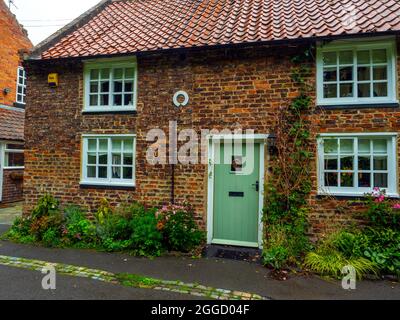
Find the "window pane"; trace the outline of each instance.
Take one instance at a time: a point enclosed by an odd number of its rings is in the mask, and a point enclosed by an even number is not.
[[[325,186],[329,187],[329,186],[333,187],[337,187],[338,185],[338,174],[336,173],[325,173]]]
[[[96,167],[94,166],[88,166],[87,169],[87,177],[90,178],[96,178]]]
[[[388,186],[388,175],[385,173],[375,173],[374,176],[374,187],[387,188]]]
[[[121,167],[112,167],[112,178],[115,179],[121,179]]]
[[[90,95],[90,106],[97,106],[98,104],[98,96],[97,94],[95,95]]]
[[[369,154],[370,152],[370,140],[365,139],[362,139],[358,140],[358,152],[364,154]]]
[[[123,170],[123,179],[132,179],[133,177],[133,171],[132,167],[124,167]]]
[[[103,106],[108,106],[109,104],[109,95],[107,94],[105,95],[100,95],[100,105]]]
[[[337,63],[337,56],[336,52],[324,52],[323,55],[323,61],[325,65],[336,65]]]
[[[339,54],[339,63],[342,64],[353,64],[353,52],[351,51],[341,51]]]
[[[114,72],[114,79],[123,79],[123,69],[121,68],[117,68],[119,69],[115,69]]]
[[[337,81],[337,68],[335,67],[331,68],[324,68],[324,76],[323,74],[324,82],[334,81]]]
[[[371,187],[371,174],[369,173],[360,173],[358,174],[359,180],[359,187]]]
[[[353,147],[354,145],[353,139],[341,139],[340,142],[340,151],[342,154],[345,153],[353,153],[354,151]]]
[[[335,156],[325,156],[325,170],[337,170],[338,168],[338,158]]]
[[[386,63],[387,61],[386,49],[377,49],[372,51],[373,63]]]
[[[108,154],[106,153],[100,153],[99,156],[99,164],[106,165],[108,164]]]
[[[133,165],[133,155],[131,154],[124,154],[124,165]]]
[[[133,140],[131,139],[126,139],[128,140],[124,140],[124,152],[129,152],[133,153]]]
[[[18,153],[10,152],[6,152],[5,155],[5,166],[8,167],[23,167],[24,165],[24,153]]]
[[[112,139],[112,151],[116,151],[118,152],[122,151],[122,140],[118,139]]]
[[[92,164],[94,165],[96,164],[97,154],[95,153],[88,153],[88,164]]]
[[[125,82],[125,92],[133,92],[133,82]]]
[[[337,98],[337,85],[335,84],[324,84],[324,98]]]
[[[108,151],[108,139],[100,139],[99,142],[99,151]]]
[[[134,68],[126,68],[125,71],[125,79],[133,79],[134,77]]]
[[[358,169],[362,171],[363,170],[370,170],[371,168],[371,160],[369,156],[359,156],[358,159]]]
[[[113,105],[116,106],[121,106],[122,104],[122,94],[117,94],[119,95],[114,95],[114,97],[113,95],[114,101]]]
[[[88,150],[91,151],[96,151],[97,149],[97,139],[89,139],[88,142]]]
[[[370,62],[370,51],[368,50],[364,50],[362,51],[358,51],[357,54],[357,63],[360,64],[369,64]]]
[[[364,83],[366,84],[359,84],[358,87],[358,97],[369,97],[371,96],[370,91],[370,84],[368,83]]]
[[[102,93],[106,93],[109,92],[109,82],[107,81],[105,82],[101,82],[101,91]]]
[[[353,170],[354,157],[341,157],[340,160],[341,166],[340,164],[341,170]]]
[[[101,79],[109,79],[110,77],[110,69],[108,68],[106,69],[102,69],[101,72]]]
[[[374,67],[373,70],[373,76],[374,80],[387,80],[387,67],[385,66],[383,66],[378,67]]]
[[[354,182],[353,173],[341,173],[341,187],[354,187]]]
[[[125,94],[124,97],[124,104],[125,106],[132,105],[133,103],[133,95],[131,94]]]
[[[118,93],[124,91],[122,90],[123,88],[122,81],[114,81],[114,93]]]
[[[91,70],[90,74],[90,78],[91,80],[95,80],[99,79],[99,70],[95,69],[96,70]]]
[[[379,156],[375,156],[374,159],[374,170],[387,170],[387,157],[385,156],[381,157]]]
[[[340,97],[353,97],[353,84],[351,83],[349,84],[340,84]]]
[[[379,140],[374,140],[373,143],[373,152],[376,153],[387,153],[387,140],[382,140],[383,139]]]
[[[22,150],[24,149],[24,145],[22,144],[7,144],[6,147],[6,149],[11,150]]]
[[[101,166],[103,167],[99,167],[99,177],[97,178],[106,179],[107,177],[107,167]]]
[[[358,67],[358,79],[359,81],[363,81],[370,80],[370,67]]]
[[[327,153],[334,153],[334,154],[338,152],[338,139],[325,139],[324,142],[324,152]]]
[[[388,95],[387,90],[387,83],[374,83],[374,97],[386,97]]]
[[[340,80],[343,81],[352,81],[353,79],[353,67],[343,67],[339,69],[340,75]]]
[[[113,154],[112,157],[112,164],[115,165],[119,165],[123,164],[121,162],[121,154]]]
[[[92,93],[96,93],[100,90],[97,89],[99,89],[98,82],[91,82],[90,85],[90,92]]]

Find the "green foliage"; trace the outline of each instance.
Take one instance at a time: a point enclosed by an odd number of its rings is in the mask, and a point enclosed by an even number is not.
[[[162,231],[166,245],[169,250],[185,252],[189,252],[201,244],[205,237],[204,232],[200,231],[194,219],[194,213],[191,207],[187,205],[180,206],[172,205],[163,208],[157,212],[158,219],[158,223],[157,225],[158,229]]]
[[[319,250],[315,252],[309,252],[306,256],[304,265],[311,270],[321,275],[330,276],[334,277],[339,278],[343,277],[342,271],[345,266],[351,266],[355,269],[357,277],[360,279],[366,275],[371,274],[376,274],[378,269],[374,263],[369,260],[362,257],[355,257],[347,258],[341,253],[335,250]]]
[[[37,205],[33,210],[35,214],[29,217],[17,218],[5,238],[22,243],[40,243],[45,246],[54,247],[94,248],[111,252],[118,251],[128,251],[138,255],[149,256],[159,256],[166,249],[188,252],[203,240],[204,233],[200,232],[194,220],[192,211],[184,210],[177,212],[169,211],[162,215],[163,223],[156,216],[157,209],[147,209],[138,203],[126,204],[114,211],[106,199],[102,199],[94,220],[90,220],[87,213],[77,206],[71,204],[60,211],[58,201],[51,196],[47,195],[38,201]],[[163,226],[163,231],[158,227]]]
[[[95,228],[92,222],[87,219],[87,214],[80,209],[79,207],[75,206],[68,206],[64,211],[65,223],[62,234],[70,244],[74,244],[79,242],[84,243],[89,243],[96,242],[96,235]]]
[[[32,217],[34,218],[38,218],[46,216],[51,216],[56,214],[59,210],[59,201],[54,198],[53,196],[46,194],[38,200],[38,204],[35,207],[32,212]]]
[[[60,237],[60,232],[58,229],[54,228],[48,228],[43,234],[42,238],[42,242],[45,246],[50,247],[56,247],[60,246],[61,242]]]
[[[161,232],[157,228],[157,221],[154,210],[149,212],[135,216],[133,218],[131,221],[132,234],[131,239],[132,243],[132,247],[137,255],[148,256],[160,256],[163,250],[163,246],[162,242],[163,238]]]
[[[277,116],[275,129],[276,135],[275,143],[276,153],[272,157],[272,175],[266,188],[267,194],[264,215],[266,238],[264,243],[263,258],[264,264],[275,269],[283,269],[295,264],[301,259],[305,252],[310,247],[308,238],[306,234],[308,228],[307,217],[309,211],[307,199],[311,191],[312,185],[310,178],[311,166],[311,160],[313,156],[313,152],[310,141],[311,136],[310,123],[306,121],[304,116],[310,109],[312,100],[308,92],[310,88],[307,82],[311,70],[306,63],[312,58],[312,48],[291,60],[298,65],[293,68],[291,78],[300,91],[299,95],[291,101],[289,105],[280,109]]]

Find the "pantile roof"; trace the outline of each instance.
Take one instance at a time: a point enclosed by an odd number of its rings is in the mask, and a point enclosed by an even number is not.
[[[400,32],[400,0],[167,0],[103,0],[99,5],[41,44],[36,50],[39,54],[38,58],[47,59],[133,53],[178,48],[184,48],[297,39],[302,38],[324,37],[370,33]]]

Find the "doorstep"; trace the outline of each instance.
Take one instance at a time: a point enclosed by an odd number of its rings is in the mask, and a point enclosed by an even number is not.
[[[261,264],[261,253],[262,253],[260,249],[241,247],[232,246],[214,245],[207,245],[203,251],[203,255],[208,258],[216,258],[243,261],[254,263]]]

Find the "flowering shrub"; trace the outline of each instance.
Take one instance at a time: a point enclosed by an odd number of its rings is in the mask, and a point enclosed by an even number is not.
[[[155,209],[147,209],[138,203],[130,204],[118,211],[112,208],[106,199],[102,199],[93,220],[89,219],[87,213],[77,206],[68,206],[61,211],[58,201],[49,194],[40,199],[31,216],[17,219],[5,238],[23,243],[33,243],[37,242],[49,247],[95,248],[107,251],[129,251],[136,255],[151,256],[160,256],[166,249],[170,250],[188,252],[200,244],[203,238],[203,234],[198,228],[194,220],[194,214],[189,205],[179,206],[166,206],[159,210]]]
[[[382,227],[399,227],[400,219],[400,203],[395,203],[395,204],[386,197],[385,191],[379,189],[381,188],[374,188],[372,193],[367,195],[366,204],[368,208],[367,211],[367,215],[368,217],[374,225]]]
[[[182,205],[171,205],[165,206],[155,213],[158,221],[157,228],[163,235],[164,240],[168,250],[177,251],[188,252],[200,245],[204,238],[204,233],[200,231],[194,219],[194,212],[190,205],[186,204]]]

